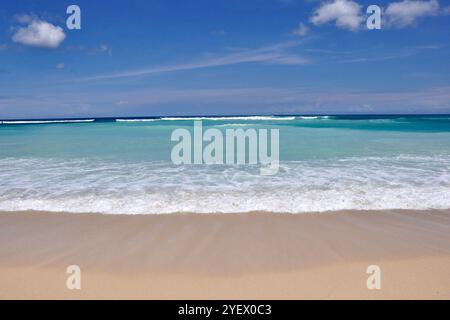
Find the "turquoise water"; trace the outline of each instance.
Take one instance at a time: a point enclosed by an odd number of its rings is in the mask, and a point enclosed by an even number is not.
[[[134,213],[209,212],[246,212],[258,210],[294,213],[351,209],[411,209],[450,208],[450,116],[290,116],[276,117],[259,116],[255,117],[210,117],[201,119],[204,129],[217,128],[225,133],[225,129],[280,129],[280,169],[274,176],[260,176],[259,165],[173,165],[170,156],[172,148],[176,143],[169,140],[174,129],[183,128],[192,131],[195,118],[95,119],[87,119],[83,122],[21,121],[3,121],[0,125],[0,210],[42,210],[71,212]]]

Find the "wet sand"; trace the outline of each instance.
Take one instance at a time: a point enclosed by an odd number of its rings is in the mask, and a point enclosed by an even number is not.
[[[389,211],[358,211],[302,214],[281,214],[267,213],[233,214],[115,215],[32,212],[0,213],[0,298],[37,299],[119,298],[154,299],[308,299],[312,298],[327,299],[343,298],[370,299],[390,298],[417,299],[450,299],[450,210],[410,211],[393,210]],[[81,269],[81,290],[67,290],[66,285],[66,267],[77,264]],[[366,285],[368,265],[378,265],[381,269],[381,290],[368,290]]]

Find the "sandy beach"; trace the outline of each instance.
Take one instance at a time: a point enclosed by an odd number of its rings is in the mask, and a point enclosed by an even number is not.
[[[393,210],[380,212],[374,211],[295,214],[252,213],[248,214],[227,214],[115,215],[30,212],[0,213],[0,299],[7,299],[286,299],[392,299],[450,299],[450,210],[416,211]],[[81,290],[67,290],[66,285],[66,267],[77,264],[81,269]],[[368,290],[366,269],[369,265],[378,265],[381,269],[381,290]]]

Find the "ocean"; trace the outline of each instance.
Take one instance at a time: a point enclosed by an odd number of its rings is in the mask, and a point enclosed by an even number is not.
[[[173,117],[63,119],[27,120],[0,120],[0,211],[39,210],[57,212],[91,212],[115,214],[154,214],[184,212],[203,213],[234,213],[258,211],[296,213],[348,210],[419,209],[450,209],[450,115],[322,116],[290,116]],[[192,130],[194,120],[202,120],[203,128],[279,129],[280,164],[278,173],[270,176],[261,176],[258,165],[174,165],[171,160],[171,151],[175,143],[170,140],[172,132],[179,127]]]

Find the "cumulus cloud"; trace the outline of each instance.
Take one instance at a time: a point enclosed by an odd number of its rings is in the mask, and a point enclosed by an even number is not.
[[[361,25],[364,19],[361,9],[362,9],[361,5],[351,0],[335,0],[322,4],[319,8],[315,10],[314,14],[310,19],[313,24],[318,25],[334,22],[336,26],[342,28],[347,29],[352,31],[356,31]]]
[[[303,37],[304,36],[309,32],[309,28],[303,23],[300,22],[298,27],[297,28],[293,30],[293,34],[296,35]]]
[[[25,15],[19,17],[18,20],[21,23],[27,23],[28,25],[24,27],[20,27],[16,29],[15,33],[13,34],[12,39],[14,42],[35,47],[48,48],[57,48],[64,40],[66,36],[62,28],[45,21]]]
[[[407,26],[414,25],[418,19],[422,17],[429,16],[437,15],[439,12],[439,4],[437,0],[424,1],[414,0],[405,0],[398,2],[390,3],[386,9],[385,13],[387,20],[388,25],[402,28]]]

